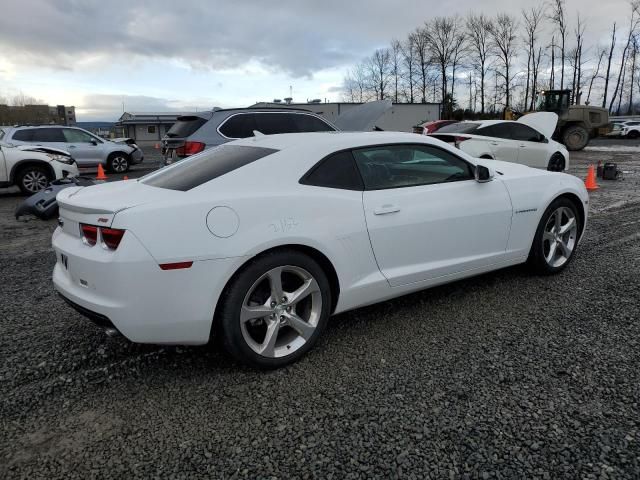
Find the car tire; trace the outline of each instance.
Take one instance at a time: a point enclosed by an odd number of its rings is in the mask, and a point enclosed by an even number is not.
[[[126,173],[130,168],[130,159],[128,155],[124,153],[120,152],[115,152],[110,154],[107,161],[107,166],[108,170],[112,173]]]
[[[51,174],[44,166],[32,165],[21,168],[17,173],[15,177],[15,182],[24,195],[32,195],[44,189],[48,185],[51,180]]]
[[[579,125],[571,125],[564,130],[562,136],[562,142],[566,147],[570,151],[574,151],[581,150],[586,147],[589,141],[589,132],[583,127]]]
[[[536,231],[527,262],[530,268],[537,274],[547,275],[559,273],[569,264],[575,253],[582,228],[582,221],[576,206],[572,201],[564,197],[560,197],[552,202],[543,214]]]
[[[564,156],[559,152],[555,152],[551,157],[548,164],[547,170],[555,172],[561,172],[565,170],[566,162]]]
[[[314,346],[325,327],[331,310],[331,290],[326,274],[316,261],[303,253],[293,250],[277,250],[257,257],[245,266],[232,278],[221,297],[216,315],[217,331],[222,337],[222,344],[226,351],[239,361],[255,368],[264,369],[278,368],[295,362]]]
[[[631,130],[627,135],[628,138],[633,139],[638,139],[640,136],[640,132],[639,132],[635,130]]]

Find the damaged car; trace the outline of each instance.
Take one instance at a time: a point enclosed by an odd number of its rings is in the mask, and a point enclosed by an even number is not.
[[[492,159],[522,164],[531,167],[560,172],[569,169],[569,153],[564,145],[551,139],[558,120],[557,114],[550,112],[539,112],[526,115],[515,121],[497,120],[465,121],[445,126],[430,136],[453,145],[468,154],[478,158]]]
[[[78,170],[75,160],[68,152],[53,148],[30,146],[12,146],[0,140],[0,187],[18,186],[24,195],[31,195],[45,189],[51,181],[77,176]]]

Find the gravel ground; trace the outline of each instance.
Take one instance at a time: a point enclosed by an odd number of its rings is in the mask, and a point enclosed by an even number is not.
[[[121,338],[108,338],[55,296],[49,277],[55,260],[48,243],[56,221],[16,222],[11,213],[21,198],[11,191],[0,192],[0,389],[0,478],[373,478],[640,478],[640,157],[632,152],[587,151],[572,155],[573,172],[583,177],[589,162],[615,160],[626,173],[623,182],[604,182],[592,196],[592,217],[574,263],[561,275],[545,278],[530,276],[523,267],[510,268],[333,317],[317,348],[296,365],[274,372],[256,372],[238,365],[216,349],[134,345]]]

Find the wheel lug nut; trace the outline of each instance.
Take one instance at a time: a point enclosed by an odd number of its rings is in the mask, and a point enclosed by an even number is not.
[[[281,322],[282,320],[283,322],[285,318],[282,314],[280,317]]]
[[[272,301],[271,304],[271,308],[273,308],[278,304],[274,301]]]
[[[288,306],[286,309],[287,312],[290,312],[292,310],[291,307],[292,306]]]
[[[282,300],[283,303],[287,302],[287,297],[283,297]]]

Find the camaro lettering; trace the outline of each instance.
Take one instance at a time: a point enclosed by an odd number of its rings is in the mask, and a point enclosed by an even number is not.
[[[273,233],[285,233],[293,229],[298,226],[297,222],[293,217],[289,217],[279,220],[278,222],[270,224],[268,228],[272,229]]]

